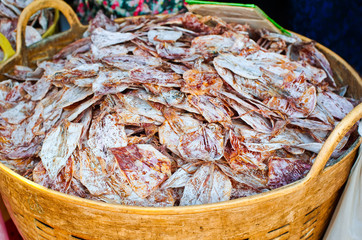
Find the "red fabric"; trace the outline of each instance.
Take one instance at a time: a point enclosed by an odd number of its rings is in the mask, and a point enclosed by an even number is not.
[[[8,234],[9,239],[12,240],[23,240],[23,239],[17,229],[15,225],[11,219],[7,221],[6,220],[5,224]]]
[[[7,240],[9,240],[9,238],[7,230],[2,216],[0,212],[0,239]]]
[[[23,240],[15,225],[11,219],[10,219],[5,222],[2,215],[0,211],[0,240]]]

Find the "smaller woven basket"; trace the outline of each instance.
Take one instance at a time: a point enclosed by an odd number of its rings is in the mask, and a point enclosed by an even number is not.
[[[0,63],[2,63],[9,59],[9,58],[15,54],[15,52],[10,43],[8,39],[0,32],[0,47],[4,54],[3,59],[0,59]],[[54,34],[55,34],[57,28],[59,17],[59,10],[56,9],[54,15],[54,21],[52,25],[50,25],[48,29],[43,33],[42,38],[46,38]]]
[[[327,226],[355,158],[356,151],[361,141],[356,142],[338,163],[325,169],[325,165],[338,143],[362,116],[362,104],[358,106],[342,120],[331,134],[318,155],[310,172],[305,178],[281,188],[264,193],[239,199],[212,204],[181,207],[158,208],[127,206],[116,204],[109,204],[75,197],[50,190],[22,177],[0,163],[0,191],[7,209],[24,239],[198,239],[249,239],[320,239]],[[27,7],[20,16],[17,35],[17,53],[0,67],[0,73],[11,72],[15,65],[20,64],[32,66],[39,60],[48,59],[66,45],[80,38],[87,27],[80,24],[74,12],[65,2],[58,0],[38,0]],[[27,20],[34,12],[47,7],[57,8],[64,14],[70,23],[71,29],[66,32],[50,37],[29,47],[25,47],[23,34]],[[330,62],[336,79],[341,83],[349,85],[349,95],[358,98],[362,97],[362,83],[358,74],[340,57],[325,47],[317,44],[318,48],[324,53]]]

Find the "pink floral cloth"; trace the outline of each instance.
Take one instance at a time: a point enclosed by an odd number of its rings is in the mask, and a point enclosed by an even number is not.
[[[176,13],[185,10],[185,5],[184,0],[79,0],[73,1],[67,0],[68,3],[72,4],[82,22],[86,23],[94,17],[98,10],[102,10],[107,16],[120,17],[134,16],[141,15],[153,14],[170,13]]]
[[[0,212],[0,239],[3,240],[9,240],[9,238],[5,224],[2,216]]]

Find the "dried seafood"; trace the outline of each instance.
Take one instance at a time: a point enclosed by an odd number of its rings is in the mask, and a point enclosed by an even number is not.
[[[312,43],[304,43],[296,36],[289,37],[265,31],[257,31],[241,24],[228,24],[215,17],[198,17],[190,13],[172,16],[158,16],[130,19],[121,24],[115,24],[100,13],[82,39],[72,43],[55,56],[53,61],[41,62],[35,70],[20,66],[15,67],[14,78],[22,81],[7,80],[0,84],[1,161],[22,175],[48,188],[80,197],[114,203],[143,206],[179,206],[211,203],[258,194],[291,183],[304,177],[310,169],[317,153],[336,124],[356,105],[356,101],[339,95],[345,89],[336,87],[328,62]],[[355,136],[352,130],[338,146],[333,154],[336,158],[345,151]]]

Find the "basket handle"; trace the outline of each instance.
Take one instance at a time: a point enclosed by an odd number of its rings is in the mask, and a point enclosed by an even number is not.
[[[0,49],[1,47],[4,53],[4,56],[2,60],[0,60],[0,63],[2,63],[6,61],[8,59],[15,54],[15,52],[8,39],[0,32]],[[57,24],[57,23],[59,20],[59,10],[56,10],[55,13],[54,18],[54,22],[42,36],[42,38],[45,38],[54,34]]]
[[[322,173],[327,162],[340,141],[342,140],[345,135],[362,117],[362,102],[352,110],[352,111],[345,116],[332,132],[325,142],[316,158],[314,163],[307,177],[309,179],[315,178]]]
[[[79,20],[76,14],[70,6],[65,2],[61,0],[35,0],[25,8],[21,14],[18,21],[17,30],[16,53],[22,55],[22,59],[26,59],[27,55],[27,47],[25,43],[25,34],[26,28],[28,21],[33,14],[42,9],[47,8],[53,8],[58,10],[62,12],[68,21],[70,28],[67,32],[67,35],[71,35],[78,32],[83,31],[87,26],[82,25]]]

